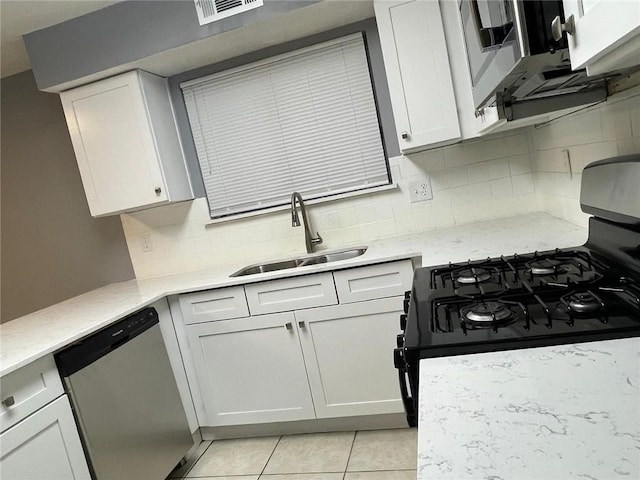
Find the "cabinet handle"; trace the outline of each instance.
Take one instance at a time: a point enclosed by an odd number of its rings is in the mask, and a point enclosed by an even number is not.
[[[0,402],[6,407],[10,407],[14,405],[15,403],[15,401],[14,396],[10,396],[6,398]]]
[[[292,330],[293,328],[293,326],[291,322],[288,322],[285,324],[285,328],[288,330]]]
[[[301,329],[307,328],[306,327],[305,321],[300,321],[299,320],[298,325]]]
[[[553,20],[551,24],[551,30],[554,41],[560,41],[562,37],[562,33],[565,32],[570,35],[573,35],[575,32],[575,25],[574,16],[570,15],[566,20],[567,21],[563,24],[559,16],[556,16]]]
[[[401,131],[401,138],[406,140],[407,139],[408,139],[410,135],[409,134],[407,131],[403,131],[402,133]]]
[[[160,187],[156,187],[154,191],[155,191],[156,195],[160,195],[162,191],[162,190]]]

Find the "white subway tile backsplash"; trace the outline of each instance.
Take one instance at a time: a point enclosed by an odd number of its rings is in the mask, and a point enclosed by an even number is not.
[[[636,151],[635,140],[637,139],[631,138],[627,139],[619,140],[617,142],[617,149],[618,155],[627,155],[635,153],[640,153],[640,151]]]
[[[391,204],[387,202],[376,202],[369,205],[359,206],[357,209],[357,223],[362,224],[391,220],[394,218],[393,208]]]
[[[408,214],[410,215],[398,216],[395,217],[395,225],[396,231],[398,235],[403,235],[415,233],[419,231],[418,227],[413,214]]]
[[[431,184],[433,192],[443,191],[450,187],[448,182],[449,176],[446,169],[442,171],[435,172],[430,175]]]
[[[504,198],[512,196],[513,191],[512,186],[511,178],[510,177],[493,180],[490,182],[491,186],[492,197],[497,198]]]
[[[543,210],[579,225],[586,225],[588,216],[580,211],[579,200],[582,168],[591,161],[621,154],[640,153],[640,96],[614,100],[553,121],[546,125],[502,133],[410,155],[391,158],[389,163],[393,179],[400,187],[395,190],[308,206],[313,231],[319,231],[324,240],[322,248],[332,249],[350,245],[365,244],[373,239],[429,231],[467,223]],[[305,253],[303,228],[292,228],[289,211],[204,226],[209,221],[207,200],[200,198],[194,201],[122,215],[121,219],[136,274],[138,278],[206,267],[237,268],[239,263],[252,263]],[[431,178],[433,200],[411,203],[408,190],[409,182]],[[152,235],[153,252],[143,252],[140,238],[145,231]],[[570,166],[562,150],[567,150],[571,159]]]
[[[509,163],[506,159],[496,159],[496,160],[487,161],[487,165],[490,179],[496,179],[505,178],[510,176]]]
[[[449,188],[454,188],[466,185],[468,185],[469,181],[467,173],[467,169],[464,167],[458,167],[446,170],[446,183]]]
[[[360,230],[360,234],[361,238],[366,239],[379,238],[383,238],[392,236],[397,235],[396,231],[395,222],[392,218],[388,220],[381,221],[370,223],[362,224],[359,226]]]
[[[460,186],[449,190],[451,206],[455,209],[455,208],[467,205],[473,202],[473,192],[469,186]]]
[[[470,185],[470,189],[473,197],[472,197],[474,201],[479,200],[486,200],[492,197],[491,186],[491,181],[487,181]]]
[[[403,180],[412,177],[419,177],[424,176],[426,172],[422,163],[422,157],[418,155],[415,156],[405,157],[400,164],[400,169]]]
[[[503,143],[506,155],[510,157],[522,155],[527,155],[529,152],[529,147],[528,136],[526,131],[519,130],[517,134],[514,134],[506,136],[501,139]]]
[[[433,172],[444,170],[446,167],[443,150],[440,149],[426,151],[421,153],[422,157],[422,164],[424,167],[424,171],[428,173]]]
[[[471,147],[463,143],[450,146],[443,149],[443,155],[445,166],[446,168],[459,167],[467,163],[467,155],[471,153]]]
[[[321,233],[325,245],[348,246],[363,243],[359,226],[352,226],[343,228],[330,230],[323,230]],[[303,238],[302,243],[304,250],[304,240]],[[277,258],[277,256],[273,256],[272,258]]]
[[[511,179],[513,191],[514,196],[528,195],[535,192],[534,177],[532,173],[528,173],[526,174],[512,176]]]
[[[615,140],[631,138],[632,136],[631,111],[625,102],[616,102],[618,103],[603,106],[599,111],[601,117],[602,129],[602,135],[604,140]]]
[[[535,171],[539,172],[562,173],[569,173],[571,168],[571,167],[566,154],[567,148],[555,148],[553,149],[540,150],[533,153],[533,162],[535,166]]]
[[[475,183],[486,182],[489,178],[489,168],[486,161],[482,163],[479,163],[468,166],[467,169],[469,183]]]
[[[453,215],[453,211],[450,206],[447,208],[435,208],[431,211],[430,215],[431,223],[431,229],[441,229],[451,227],[455,225],[455,221]]]
[[[530,155],[527,153],[516,156],[511,157],[510,156],[508,160],[509,164],[509,168],[511,176],[519,175],[532,172],[532,163]]]
[[[603,140],[601,118],[598,110],[598,106],[594,106],[582,111],[553,121],[541,127],[534,127],[534,144],[536,148],[543,149],[561,148],[570,145],[576,145],[588,143],[595,143]]]
[[[454,220],[456,225],[461,225],[465,224],[472,223],[476,221],[475,216],[473,209],[468,205],[464,206],[454,206],[453,211]]]
[[[594,161],[613,157],[618,155],[618,146],[616,142],[611,141],[610,141],[591,144],[571,146],[569,149],[570,154],[571,170],[575,173],[581,173],[585,166]]]
[[[627,106],[630,110],[631,123],[632,129],[632,133],[633,137],[640,137],[640,94],[628,100]]]
[[[458,167],[486,160],[486,158],[483,158],[484,152],[483,143],[481,139],[475,139],[462,142],[461,143],[443,148],[444,159],[446,168]]]

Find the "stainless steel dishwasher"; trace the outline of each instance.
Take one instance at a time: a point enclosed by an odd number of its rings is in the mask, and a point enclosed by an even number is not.
[[[147,308],[122,320],[58,353],[55,358],[71,401],[91,471],[95,480],[163,480],[184,457],[193,444],[193,440],[160,330],[157,312],[152,308]]]

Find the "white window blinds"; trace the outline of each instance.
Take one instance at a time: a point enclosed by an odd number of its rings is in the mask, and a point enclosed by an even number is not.
[[[305,200],[388,184],[389,179],[363,39],[361,34],[357,34],[181,84],[209,203],[212,218],[284,204],[288,202],[293,191],[301,192]]]

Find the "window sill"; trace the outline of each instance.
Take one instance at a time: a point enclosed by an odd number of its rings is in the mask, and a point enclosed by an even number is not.
[[[356,191],[339,194],[332,196],[309,200],[305,200],[305,205],[309,206],[312,205],[331,202],[358,196],[390,190],[394,190],[399,187],[395,182],[390,184]],[[205,227],[212,225],[265,215],[277,212],[289,210],[291,206],[288,204],[282,205],[249,212],[241,213],[227,217],[212,219],[205,223]]]

